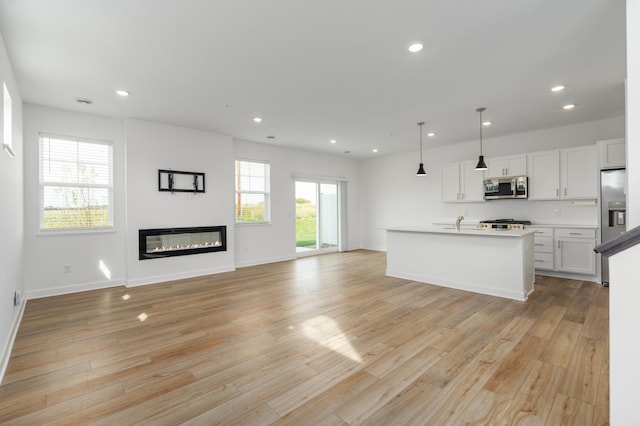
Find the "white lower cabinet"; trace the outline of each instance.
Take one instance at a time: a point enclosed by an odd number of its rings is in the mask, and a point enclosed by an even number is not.
[[[534,259],[536,269],[591,275],[596,274],[596,255],[593,250],[596,244],[596,230],[592,228],[558,228],[546,227],[542,228],[528,227],[527,229],[534,231]]]
[[[535,268],[537,269],[554,270],[553,228],[526,228],[534,231],[534,260]]]
[[[555,231],[555,269],[559,271],[586,274],[596,274],[596,255],[594,251],[595,245],[595,229],[556,228]]]

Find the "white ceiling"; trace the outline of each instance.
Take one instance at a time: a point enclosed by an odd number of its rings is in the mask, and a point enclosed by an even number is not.
[[[0,26],[24,102],[102,115],[153,120],[231,135],[242,139],[359,158],[418,150],[418,121],[425,121],[424,148],[478,139],[479,129],[476,107],[487,106],[484,118],[495,123],[483,132],[486,138],[624,115],[624,80],[626,72],[625,0],[321,0],[0,0]],[[418,39],[426,47],[417,54],[408,53],[407,46]],[[565,92],[551,94],[551,85],[566,84]],[[128,98],[120,98],[114,91],[121,88],[132,92]],[[77,96],[94,100],[92,106],[76,103]],[[577,108],[567,112],[560,107],[573,102]],[[258,114],[264,121],[258,125],[251,120]],[[427,131],[437,132],[436,138],[426,138]]]

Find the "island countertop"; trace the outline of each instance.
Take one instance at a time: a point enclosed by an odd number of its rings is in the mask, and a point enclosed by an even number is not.
[[[534,233],[534,231],[526,229],[522,230],[483,229],[479,228],[472,229],[466,228],[462,228],[458,231],[453,227],[418,226],[417,226],[399,226],[386,228],[387,231],[396,232],[427,233],[439,234],[470,235],[484,236],[509,237],[522,237],[522,236]]]

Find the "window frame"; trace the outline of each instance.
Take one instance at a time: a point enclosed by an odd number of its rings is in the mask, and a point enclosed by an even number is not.
[[[245,226],[266,225],[271,224],[271,193],[270,186],[271,174],[271,165],[269,161],[243,158],[236,158],[234,162],[234,178],[235,182],[234,187],[234,221],[235,225]],[[238,188],[239,181],[238,179],[239,163],[251,163],[265,165],[264,187],[264,191],[243,190]],[[259,195],[264,195],[264,220],[260,221],[238,221],[238,194]]]
[[[39,235],[48,235],[94,233],[115,232],[114,221],[114,152],[114,145],[112,141],[40,132],[38,140],[39,207],[38,220],[38,225]],[[45,143],[44,140],[50,138],[79,144],[86,143],[100,145],[108,147],[108,158],[106,163],[108,170],[108,183],[92,183],[72,182],[50,181],[45,182],[43,176],[43,170],[44,162],[43,151]],[[82,226],[47,228],[44,227],[45,202],[44,197],[46,187],[62,187],[96,189],[106,189],[108,204],[107,208],[108,224],[103,226]],[[76,164],[80,164],[79,159]]]
[[[13,149],[13,101],[9,90],[6,81],[3,81],[2,108],[3,127],[2,132],[2,144],[4,151],[12,158],[16,157]]]

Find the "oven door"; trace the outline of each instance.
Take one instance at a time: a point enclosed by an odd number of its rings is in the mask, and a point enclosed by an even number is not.
[[[501,179],[488,179],[484,180],[484,198],[487,199],[514,198],[515,196],[515,184],[514,179],[510,178],[505,178]]]

